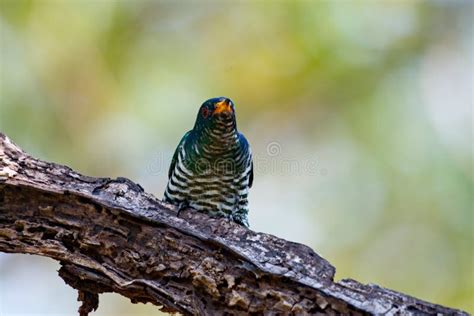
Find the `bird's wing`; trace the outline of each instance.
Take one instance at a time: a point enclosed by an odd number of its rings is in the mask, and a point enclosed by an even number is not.
[[[181,150],[192,131],[188,131],[183,137],[177,147],[174,153],[169,170],[168,174],[169,178],[171,178],[173,171],[177,162],[179,153]]]
[[[249,158],[251,159],[250,162],[251,164],[249,178],[249,188],[251,188],[253,183],[254,175],[253,158],[251,153],[250,146],[247,140],[243,134],[241,133],[239,133],[239,137],[244,147],[245,148],[243,149],[249,153],[251,157]]]
[[[249,179],[249,188],[251,188],[253,184],[254,172],[253,163],[253,159],[251,162],[251,167]]]

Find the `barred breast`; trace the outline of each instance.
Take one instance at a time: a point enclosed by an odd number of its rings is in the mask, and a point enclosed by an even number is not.
[[[191,163],[196,163],[183,145],[179,153],[178,159],[165,192],[165,201],[176,205],[189,206],[199,211],[204,211],[212,216],[221,216],[233,219],[246,219],[248,211],[248,194],[252,159],[250,151],[239,147],[226,153],[220,153],[219,158],[215,159],[212,147],[207,148],[195,149],[201,160],[198,167],[191,168]]]

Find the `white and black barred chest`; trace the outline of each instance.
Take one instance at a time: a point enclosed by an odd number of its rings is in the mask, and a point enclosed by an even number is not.
[[[206,142],[195,141],[192,145],[188,144],[180,148],[174,169],[170,177],[165,193],[165,200],[176,205],[188,205],[197,210],[202,211],[214,216],[222,216],[227,217],[247,225],[248,201],[248,193],[250,185],[252,168],[252,159],[250,149],[244,138],[237,133],[221,134],[208,133]]]

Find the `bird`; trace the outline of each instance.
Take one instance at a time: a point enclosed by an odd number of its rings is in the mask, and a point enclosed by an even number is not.
[[[213,217],[223,217],[249,228],[248,215],[249,210],[248,199],[248,193],[253,184],[253,162],[251,149],[249,143],[243,134],[239,132],[237,127],[234,101],[226,97],[216,97],[205,101],[200,107],[193,129],[189,131],[183,136],[174,153],[168,173],[168,182],[164,194],[163,201],[178,207],[178,217],[180,211],[186,208],[191,208],[199,212],[205,213]]]

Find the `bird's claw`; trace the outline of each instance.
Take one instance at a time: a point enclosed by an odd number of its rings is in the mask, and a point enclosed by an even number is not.
[[[189,207],[189,203],[185,202],[182,203],[178,206],[177,215],[175,216],[180,217],[181,212],[185,209]]]

